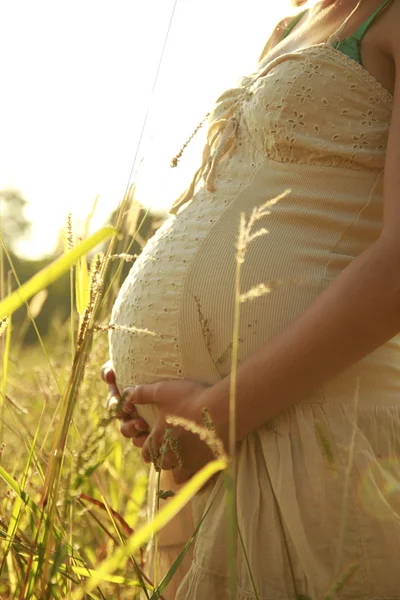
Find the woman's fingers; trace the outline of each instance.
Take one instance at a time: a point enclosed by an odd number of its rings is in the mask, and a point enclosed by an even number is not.
[[[123,436],[131,439],[134,446],[138,448],[142,448],[147,439],[149,435],[149,430],[147,424],[144,420],[140,418],[121,420],[120,423],[120,431]]]
[[[123,436],[132,440],[132,444],[138,448],[142,448],[146,440],[149,435],[149,431],[147,425],[143,419],[139,418],[138,419],[120,420],[120,431]]]
[[[121,398],[117,387],[115,386],[109,386],[108,388],[107,405],[106,405],[108,411],[112,411],[117,409],[120,403]]]
[[[107,384],[108,391],[107,398],[107,410],[110,411],[116,410],[120,402],[120,394],[116,382],[115,374],[111,366],[111,361],[109,361],[103,365],[101,369],[101,377],[103,381]]]
[[[139,449],[142,448],[149,434],[145,432],[143,433],[139,433],[134,437],[132,439],[132,444]]]
[[[164,441],[164,431],[153,429],[151,433],[147,435],[138,447],[142,447],[142,457],[145,463],[149,463],[156,459],[159,466],[162,470],[170,470],[176,467],[178,462],[178,459],[175,453],[169,448],[165,449],[161,451]]]
[[[149,434],[149,427],[145,420],[139,416],[134,405],[130,400],[130,393],[134,388],[127,388],[121,395],[117,386],[116,381],[115,374],[111,366],[111,361],[107,361],[101,368],[101,378],[107,385],[108,390],[107,403],[107,410],[116,412],[115,416],[120,420],[120,430],[122,435],[127,438],[131,438],[133,443],[136,447],[141,448],[145,442]]]
[[[102,380],[106,383],[114,383],[115,385],[115,374],[111,366],[111,362],[109,359],[101,368],[101,376]]]
[[[192,477],[194,473],[193,473],[187,469],[186,469],[182,467],[176,466],[172,468],[172,473],[173,479],[176,484],[182,484],[186,482]]]
[[[159,458],[160,454],[160,449],[163,443],[164,439],[164,428],[159,428],[155,425],[142,448],[142,456],[145,463],[150,463],[154,457]]]

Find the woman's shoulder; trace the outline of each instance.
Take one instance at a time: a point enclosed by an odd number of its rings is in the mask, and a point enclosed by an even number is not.
[[[397,74],[400,75],[400,37],[399,33],[400,27],[400,0],[394,0],[389,8],[386,15],[385,26],[383,33],[386,41],[387,47],[396,65]]]

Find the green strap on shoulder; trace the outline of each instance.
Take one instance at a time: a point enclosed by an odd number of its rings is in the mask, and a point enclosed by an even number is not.
[[[306,9],[297,15],[293,21],[285,31],[280,40],[281,41],[287,37],[291,31],[295,26],[301,19],[308,9]]]
[[[382,10],[388,5],[391,0],[385,0],[381,6],[361,25],[351,37],[356,39],[361,42],[361,41],[369,27]]]

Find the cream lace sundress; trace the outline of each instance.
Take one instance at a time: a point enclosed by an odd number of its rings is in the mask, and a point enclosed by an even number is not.
[[[203,163],[190,190],[180,199],[172,214],[148,243],[126,279],[113,309],[112,322],[151,331],[157,336],[118,330],[110,332],[111,356],[120,388],[137,383],[181,377],[212,385],[230,373],[234,304],[235,252],[240,216],[290,188],[287,196],[271,207],[271,214],[256,225],[269,230],[250,245],[242,268],[242,291],[272,280],[287,281],[270,293],[242,304],[239,352],[239,362],[244,361],[297,318],[351,261],[377,240],[382,229],[384,164],[393,97],[360,65],[327,42],[261,62],[259,71],[222,95],[211,116]],[[238,525],[243,543],[237,542],[237,600],[291,600],[306,595],[315,600],[322,599],[340,579],[343,587],[331,598],[374,600],[400,599],[400,335],[391,340],[245,438],[238,446],[236,493]],[[195,525],[211,504],[196,541],[193,562],[176,595],[176,600],[228,600],[225,499],[222,474],[192,500]],[[190,534],[183,515],[161,540],[177,550]],[[152,423],[155,414],[144,406],[141,414]]]

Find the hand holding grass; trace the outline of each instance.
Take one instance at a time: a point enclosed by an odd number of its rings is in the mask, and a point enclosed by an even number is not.
[[[137,447],[142,447],[149,434],[149,427],[145,420],[138,415],[133,404],[126,404],[124,401],[124,396],[120,394],[116,381],[115,374],[111,367],[109,361],[101,368],[101,376],[108,388],[107,409],[110,413],[114,412],[116,418],[120,419],[120,429],[123,436],[132,439],[132,443]]]
[[[204,424],[200,408],[203,404],[201,399],[206,388],[197,382],[186,380],[168,380],[153,384],[144,384],[124,390],[123,396],[125,409],[131,411],[135,405],[153,404],[159,409],[159,415],[152,429],[142,445],[142,454],[144,461],[148,463],[156,461],[163,470],[172,470],[172,474],[176,483],[183,483],[215,457],[210,448],[197,434],[187,430],[180,426],[171,426],[167,421],[168,417],[173,416],[182,418],[204,429]]]

